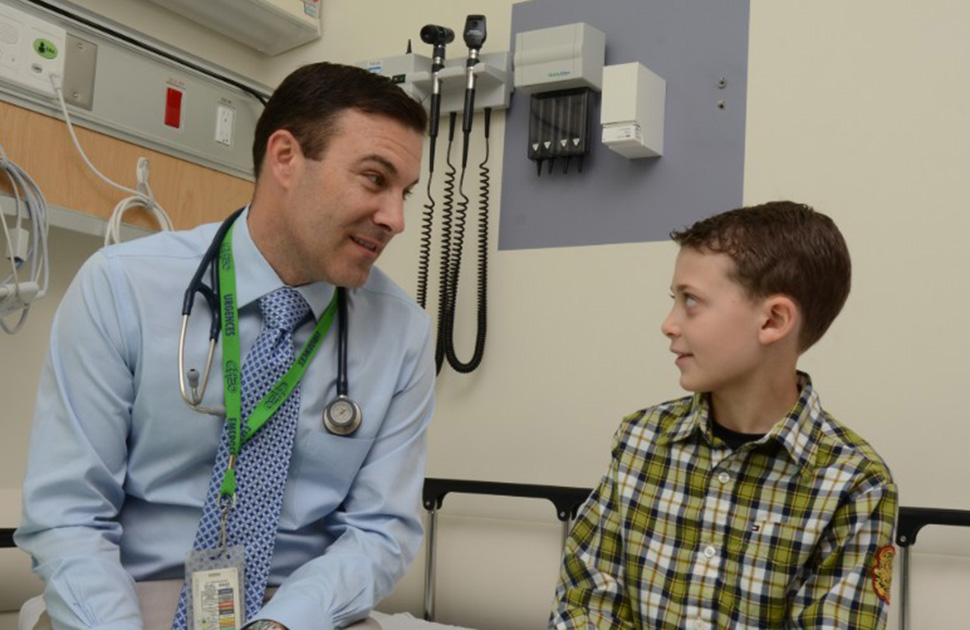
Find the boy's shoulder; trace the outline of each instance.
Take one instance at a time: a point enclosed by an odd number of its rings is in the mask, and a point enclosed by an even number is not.
[[[853,486],[859,489],[874,486],[885,486],[893,483],[889,467],[869,442],[837,419],[823,407],[819,393],[808,374],[800,372],[799,377],[802,390],[800,401],[796,408],[799,412],[782,424],[782,440],[797,461],[812,469],[816,477],[822,475],[831,481],[841,478],[853,478]]]
[[[876,483],[887,484],[892,483],[892,474],[886,462],[870,443],[823,409],[819,415],[813,465],[816,471],[835,468],[853,470]]]
[[[685,431],[690,431],[698,420],[698,411],[702,404],[701,397],[696,394],[671,400],[635,411],[624,417],[616,433],[616,440],[623,444],[653,442],[666,438],[673,439]]]

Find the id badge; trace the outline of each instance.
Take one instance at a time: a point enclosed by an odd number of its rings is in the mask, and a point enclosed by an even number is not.
[[[186,562],[186,589],[188,621],[188,628],[195,630],[239,630],[244,622],[244,576],[245,554],[243,546],[233,546],[222,549],[191,551]]]

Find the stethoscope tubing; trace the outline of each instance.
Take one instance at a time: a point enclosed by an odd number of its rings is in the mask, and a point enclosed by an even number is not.
[[[338,311],[338,374],[336,383],[336,387],[338,396],[348,397],[349,387],[347,372],[348,340],[348,331],[347,327],[348,317],[348,306],[347,302],[346,289],[342,287],[337,287]]]
[[[178,353],[180,394],[187,405],[195,411],[207,415],[225,415],[224,407],[210,407],[202,405],[209,379],[216,344],[221,331],[221,314],[219,300],[219,282],[215,263],[222,243],[233,222],[244,212],[245,207],[234,212],[221,224],[192,277],[184,295]],[[327,430],[338,435],[348,435],[356,431],[361,421],[359,407],[349,399],[349,385],[347,365],[348,349],[348,302],[345,288],[336,286],[338,306],[337,322],[338,334],[338,373],[336,381],[337,399],[328,405],[328,409],[339,401],[343,401],[354,409],[355,421],[344,426],[334,426],[329,413],[325,411],[324,422]],[[198,380],[198,373],[194,369],[189,371],[191,395],[186,391],[185,382],[186,376],[184,354],[188,323],[194,303],[196,293],[201,293],[210,307],[210,318],[209,347],[201,383],[192,383]],[[208,268],[210,272],[210,286],[203,284],[203,276]]]

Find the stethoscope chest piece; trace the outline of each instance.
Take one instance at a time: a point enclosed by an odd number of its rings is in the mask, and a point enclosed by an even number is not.
[[[362,413],[359,407],[355,402],[345,395],[340,395],[325,407],[323,415],[323,422],[326,429],[333,434],[344,436],[352,434],[357,431],[362,421]]]

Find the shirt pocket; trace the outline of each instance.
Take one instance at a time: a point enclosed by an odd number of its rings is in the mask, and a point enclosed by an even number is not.
[[[820,533],[809,524],[786,520],[782,515],[770,514],[757,516],[749,522],[742,538],[741,552],[738,558],[736,592],[741,618],[750,623],[761,623],[784,619],[789,596],[795,587],[794,581],[799,572],[808,562]]]
[[[284,506],[291,509],[284,513],[296,528],[324,517],[340,507],[375,441],[371,438],[333,435],[323,431],[313,431],[296,437],[298,442],[294,450],[290,476],[286,491],[292,498],[292,502],[284,502]]]
[[[323,431],[313,431],[304,436],[300,451],[299,472],[301,477],[312,479],[318,483],[325,481],[347,490],[374,443],[374,439],[351,436],[339,436]]]

